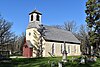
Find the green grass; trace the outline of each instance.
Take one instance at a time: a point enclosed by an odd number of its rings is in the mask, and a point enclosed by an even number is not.
[[[41,58],[18,58],[12,59],[12,61],[8,63],[0,63],[0,67],[50,67],[52,62],[56,63],[55,64],[55,66],[53,67],[59,67],[57,66],[58,62],[60,62],[62,58],[63,57],[57,57],[53,58],[49,57],[45,57]],[[100,67],[100,58],[98,58],[96,62],[93,62],[85,64],[80,64],[77,62],[76,61],[72,62],[70,61],[64,64],[65,66],[63,67]],[[69,61],[72,57],[68,57]]]

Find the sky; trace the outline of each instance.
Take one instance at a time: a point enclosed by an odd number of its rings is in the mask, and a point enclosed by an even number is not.
[[[23,31],[24,33],[26,29],[29,22],[29,13],[33,11],[35,9],[36,9],[42,13],[42,23],[45,25],[62,25],[65,23],[63,22],[70,21],[75,21],[78,26],[82,25],[80,24],[84,24],[86,23],[85,20],[86,15],[84,11],[85,9],[85,4],[87,0],[0,0],[0,13],[2,17],[8,21],[13,23],[13,25],[11,30],[14,32],[15,32],[16,35],[20,35]]]

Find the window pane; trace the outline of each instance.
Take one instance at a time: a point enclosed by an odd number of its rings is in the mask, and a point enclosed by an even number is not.
[[[70,45],[68,45],[68,53],[70,53]]]
[[[54,44],[52,44],[52,55],[54,55]]]
[[[33,15],[31,15],[31,21],[33,21]]]
[[[39,21],[39,15],[37,15],[36,20]]]

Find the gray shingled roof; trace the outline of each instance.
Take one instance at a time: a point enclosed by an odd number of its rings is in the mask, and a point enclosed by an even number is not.
[[[32,21],[34,22],[29,22],[28,27],[27,25],[27,29],[34,28],[39,28],[39,23],[38,25],[36,21]]]
[[[59,29],[49,26],[43,26],[46,28],[45,37],[44,36],[45,40],[59,41],[62,41],[76,43],[80,43],[80,41],[70,32],[65,30]],[[39,28],[39,25],[35,22],[30,22],[27,28],[27,29],[34,28]]]
[[[26,40],[26,42],[28,45],[28,47],[32,48],[33,47],[32,43],[28,40]]]
[[[69,42],[76,43],[80,43],[80,41],[70,32],[65,30],[59,29],[49,26],[45,26],[46,30],[45,35],[45,39],[48,40],[61,41]]]

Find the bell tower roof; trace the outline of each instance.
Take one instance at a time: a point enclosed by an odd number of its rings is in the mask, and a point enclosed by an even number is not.
[[[29,23],[27,28],[33,28],[34,26],[34,28],[39,26],[41,23],[41,21],[42,13],[41,13],[37,10],[36,9],[30,13],[29,14]]]
[[[29,15],[35,13],[42,15],[43,14],[36,9],[30,13],[29,14]]]

